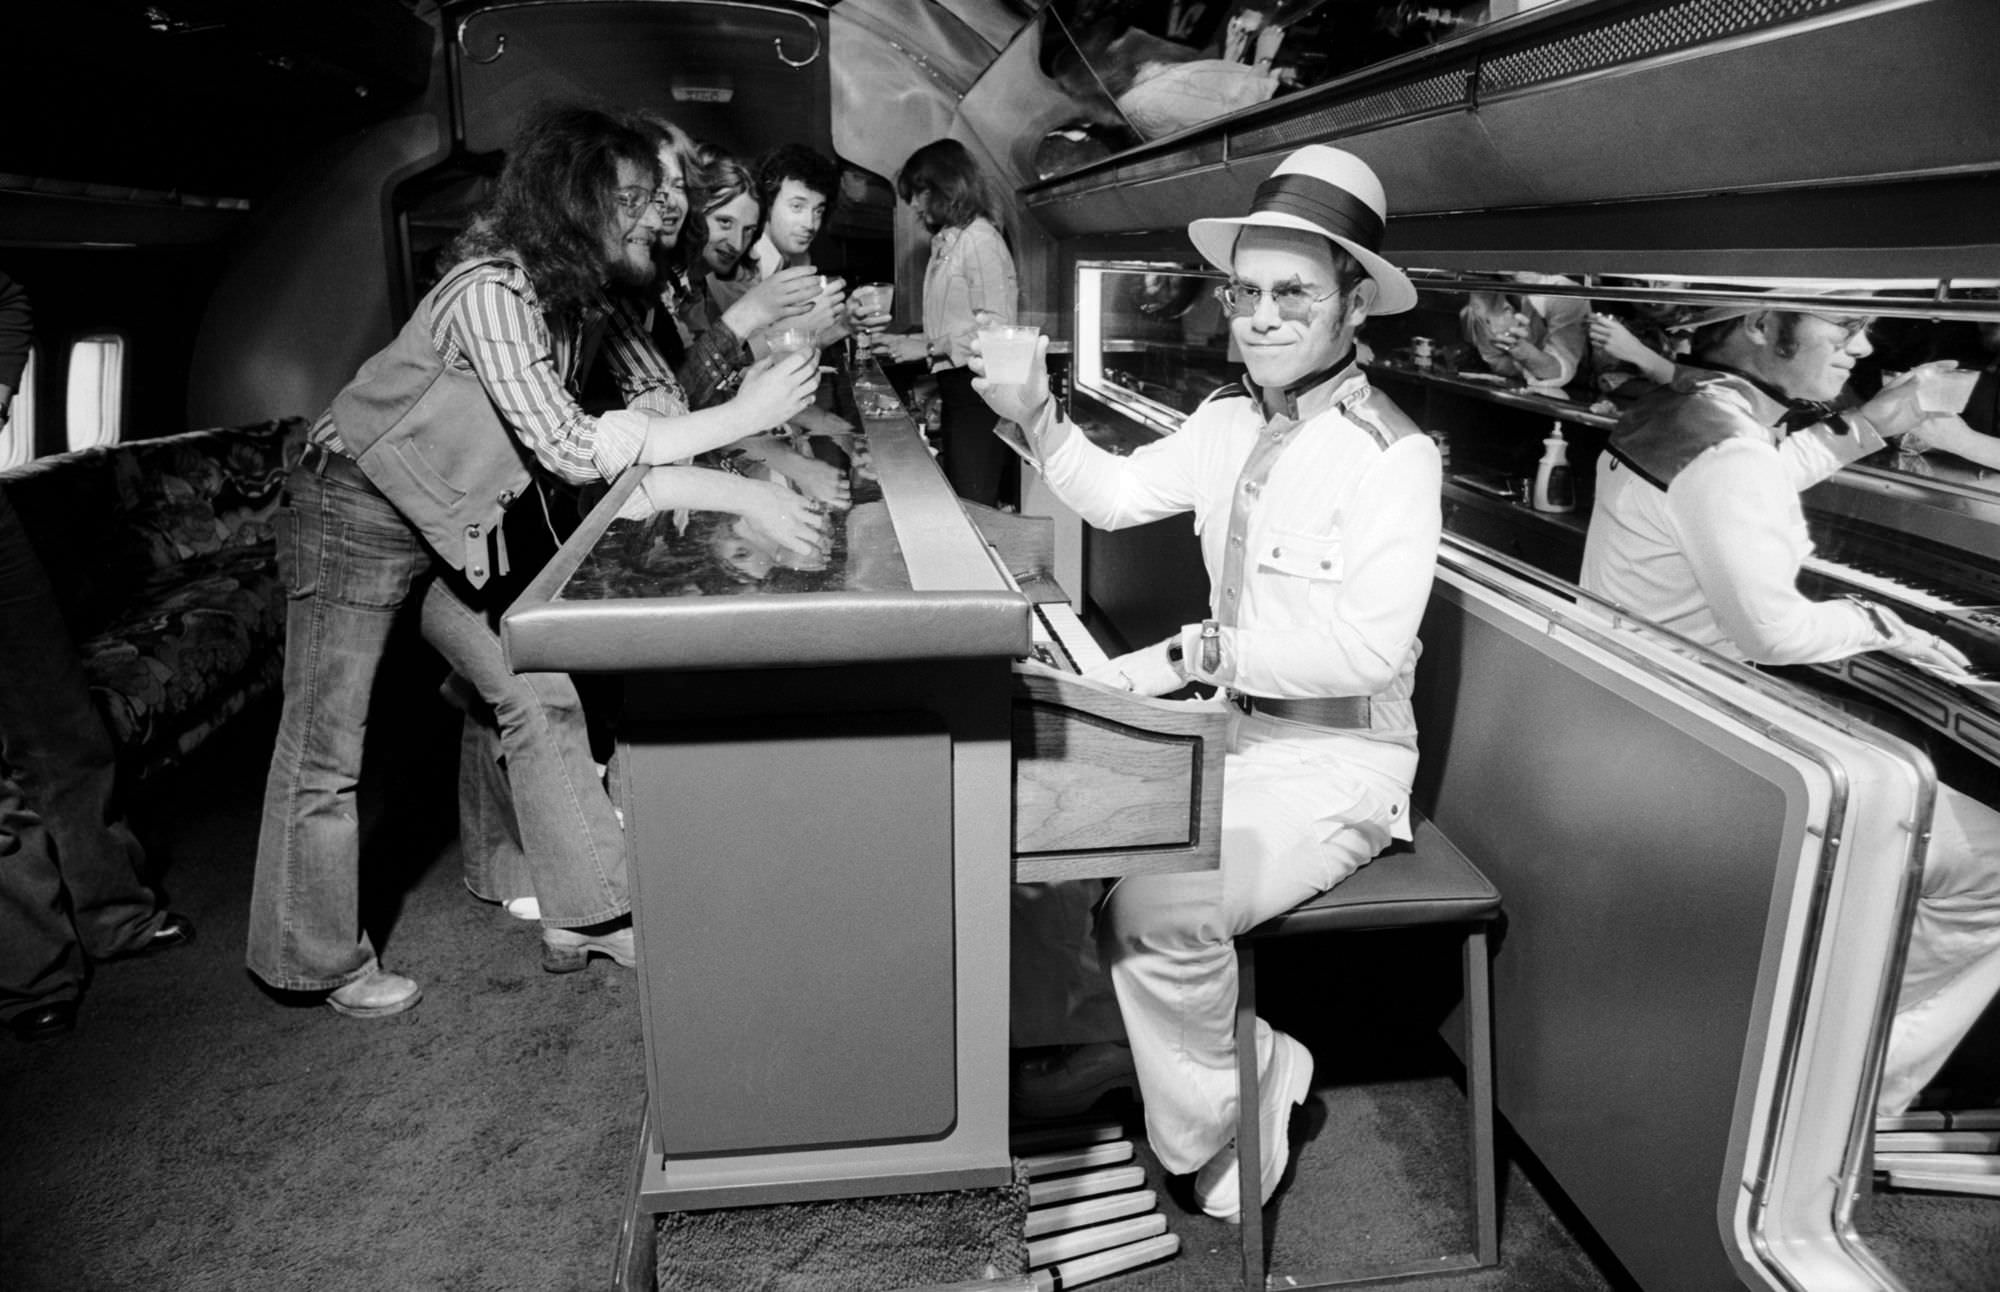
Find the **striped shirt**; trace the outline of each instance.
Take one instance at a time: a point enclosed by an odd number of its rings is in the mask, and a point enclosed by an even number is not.
[[[511,263],[492,261],[453,275],[432,301],[432,341],[445,365],[477,375],[500,416],[545,470],[573,484],[614,478],[637,459],[644,444],[648,415],[677,416],[689,411],[677,379],[647,334],[643,314],[629,302],[612,300],[606,313],[585,324],[548,317],[541,308],[526,272]],[[585,412],[574,397],[591,351],[602,355],[627,401],[627,408],[593,416]],[[344,453],[330,409],[311,430],[310,441]]]

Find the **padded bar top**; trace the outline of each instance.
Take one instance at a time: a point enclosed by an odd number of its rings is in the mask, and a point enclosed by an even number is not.
[[[921,660],[1025,657],[1033,647],[1028,598],[1011,588],[907,417],[869,420],[868,437],[883,502],[874,506],[870,544],[892,545],[908,576],[906,587],[889,580],[870,586],[771,594],[754,587],[726,596],[647,595],[564,596],[564,588],[639,483],[641,471],[628,471],[506,613],[501,628],[508,664],[516,671],[627,672],[807,667]]]
[[[1501,893],[1430,821],[1412,810],[1413,842],[1396,845],[1329,890],[1241,935],[1258,938],[1291,934],[1382,929],[1493,920],[1500,913]]]
[[[1024,656],[1031,650],[1030,612],[1024,596],[1000,588],[991,591],[845,592],[781,598],[685,599],[518,606],[505,617],[509,664],[518,671],[633,671],[815,666],[877,661]]]

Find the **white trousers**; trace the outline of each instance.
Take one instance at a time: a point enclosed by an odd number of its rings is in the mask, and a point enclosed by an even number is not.
[[[1905,1111],[1936,1074],[2000,989],[2000,812],[1949,787],[1940,784],[1917,911],[1877,1102],[1877,1114],[1889,1115]]]
[[[1234,722],[1225,766],[1219,870],[1127,877],[1113,887],[1100,924],[1102,946],[1131,1046],[1152,1148],[1169,1173],[1193,1172],[1231,1143],[1236,1112],[1234,1021],[1238,983],[1233,937],[1345,879],[1387,845],[1407,810],[1407,795],[1389,792],[1324,753],[1328,743],[1293,725],[1250,717]],[[1259,1021],[1259,1064],[1269,1063],[1270,1030]]]

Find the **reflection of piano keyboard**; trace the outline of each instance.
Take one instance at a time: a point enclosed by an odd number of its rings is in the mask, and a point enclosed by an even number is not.
[[[1179,1238],[1167,1232],[1166,1217],[1157,1209],[1157,1194],[1145,1186],[1145,1169],[1135,1161],[1134,1147],[1116,1124],[1050,1126],[1018,1133],[1011,1144],[1029,1179],[1029,1209],[1025,1228],[1032,1279],[1037,1289],[1072,1288],[1169,1257],[1178,1252]]]
[[[1034,606],[1035,615],[1032,627],[1033,657],[1048,666],[1070,672],[1082,672],[1104,662],[1107,656],[1069,605],[1062,602],[1045,602]]]
[[[1975,672],[1987,677],[2000,674],[2000,606],[1980,603],[1940,583],[1917,580],[1900,572],[1891,572],[1878,564],[1863,565],[1814,555],[1803,564],[1809,592],[1815,579],[1831,593],[1853,593],[1883,604],[1926,631],[1936,632],[1969,655]]]

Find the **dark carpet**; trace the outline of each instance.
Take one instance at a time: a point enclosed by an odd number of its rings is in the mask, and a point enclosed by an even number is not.
[[[226,1289],[557,1291],[610,1286],[644,1087],[635,979],[600,959],[585,973],[551,977],[537,967],[537,930],[469,897],[461,885],[451,817],[455,727],[419,692],[406,722],[375,758],[366,803],[371,919],[388,966],[417,977],[426,997],[412,1013],[382,1022],[341,1019],[320,1005],[279,1000],[256,987],[241,966],[257,821],[274,713],[248,715],[184,769],[143,787],[137,819],[163,866],[173,905],[198,922],[199,940],[181,951],[98,969],[74,1036],[36,1045],[0,1040],[0,1283],[7,1292]],[[1269,1218],[1275,1269],[1302,1272],[1337,1262],[1385,1259],[1464,1242],[1462,1102],[1442,1045],[1378,1036],[1374,1020],[1324,1011],[1310,989],[1287,1000],[1280,961],[1263,975],[1272,1012],[1310,1044],[1320,1064],[1296,1176]],[[1506,1163],[1501,1269],[1403,1284],[1411,1289],[1542,1292],[1627,1286],[1528,1162]],[[1875,1212],[1884,1252],[1920,1292],[1991,1292],[1990,1246],[1937,1255],[1939,1232],[1994,1233],[1993,1201],[1902,1197]],[[1237,1283],[1236,1229],[1160,1201],[1183,1250],[1173,1260],[1095,1284],[1108,1292],[1208,1292]]]

